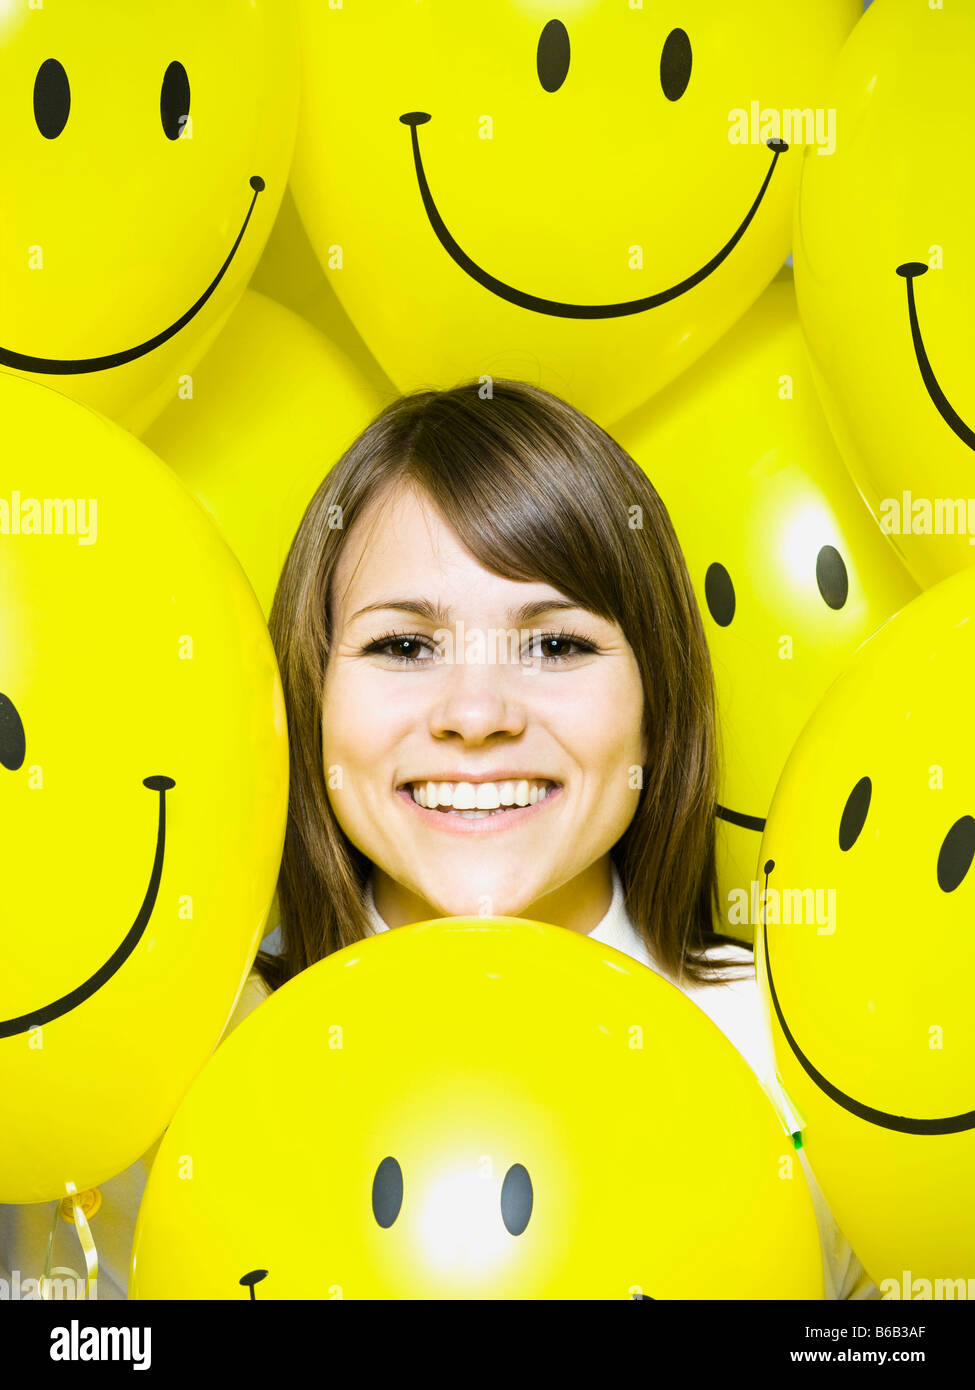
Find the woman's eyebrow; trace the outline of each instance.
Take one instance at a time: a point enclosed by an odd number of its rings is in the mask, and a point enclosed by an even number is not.
[[[451,621],[449,612],[439,605],[424,599],[404,597],[390,597],[365,606],[352,615],[350,622],[369,612],[392,610],[407,613],[441,627],[447,627]],[[515,626],[525,625],[545,613],[567,611],[590,612],[587,608],[569,599],[553,597],[530,602],[508,612],[509,621]]]

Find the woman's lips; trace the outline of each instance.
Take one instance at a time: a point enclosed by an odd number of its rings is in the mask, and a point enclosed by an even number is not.
[[[426,823],[448,834],[476,834],[495,833],[522,825],[527,818],[544,812],[545,808],[563,792],[562,785],[556,785],[548,793],[544,799],[526,807],[514,807],[505,809],[499,814],[487,813],[481,816],[471,816],[463,813],[455,814],[442,810],[432,810],[422,807],[414,800],[409,787],[400,787],[395,795],[404,802],[411,811]]]

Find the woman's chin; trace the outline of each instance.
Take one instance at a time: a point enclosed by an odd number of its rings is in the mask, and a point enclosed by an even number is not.
[[[493,891],[487,886],[481,891],[472,891],[470,887],[458,887],[455,891],[445,890],[441,884],[436,891],[425,895],[437,915],[449,917],[487,918],[507,916],[521,916],[531,901],[525,897],[524,891],[516,894],[510,891]]]

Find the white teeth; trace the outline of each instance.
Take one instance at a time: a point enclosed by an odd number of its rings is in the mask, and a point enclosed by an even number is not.
[[[472,815],[498,813],[504,808],[527,807],[543,800],[556,787],[539,779],[496,782],[472,783],[463,781],[455,783],[429,780],[409,784],[412,797],[415,803],[426,809],[436,810],[442,808],[455,813]]]
[[[453,792],[452,805],[455,810],[470,810],[475,809],[477,800],[474,785],[468,782],[458,782],[455,786]]]

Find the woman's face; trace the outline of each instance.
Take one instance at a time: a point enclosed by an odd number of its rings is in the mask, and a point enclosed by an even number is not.
[[[522,915],[589,932],[609,907],[609,850],[625,831],[636,809],[645,748],[641,732],[643,694],[635,656],[618,625],[577,606],[548,584],[514,582],[488,571],[467,551],[424,494],[402,485],[373,501],[347,539],[331,592],[333,642],[326,673],[323,706],[324,765],[332,808],[345,834],[374,864],[376,908],[391,927],[440,915]]]

